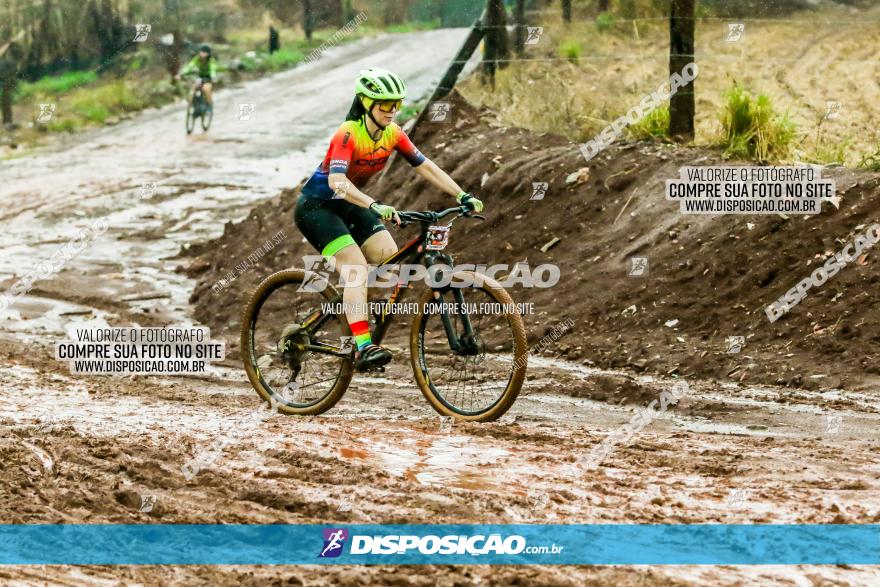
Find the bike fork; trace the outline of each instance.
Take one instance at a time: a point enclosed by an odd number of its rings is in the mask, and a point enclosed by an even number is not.
[[[463,331],[463,336],[460,337],[456,332],[454,320],[447,311],[440,312],[440,318],[447,336],[450,348],[453,352],[464,355],[468,355],[477,354],[476,343],[476,335],[469,317],[466,311],[464,297],[460,288],[452,288],[452,295],[457,307],[461,310],[458,314]],[[442,304],[442,293],[438,290],[434,290],[440,297],[434,299],[440,299]]]

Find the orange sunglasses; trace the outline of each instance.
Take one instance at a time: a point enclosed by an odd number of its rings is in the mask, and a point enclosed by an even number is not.
[[[403,100],[376,100],[376,103],[381,111],[388,113],[396,110],[400,110]]]

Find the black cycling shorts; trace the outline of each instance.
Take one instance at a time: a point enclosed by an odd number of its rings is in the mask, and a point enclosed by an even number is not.
[[[305,197],[301,195],[296,204],[294,215],[296,225],[311,245],[325,256],[331,256],[346,246],[353,244],[360,246],[372,235],[383,230],[387,230],[382,221],[374,212],[341,199],[323,200]]]

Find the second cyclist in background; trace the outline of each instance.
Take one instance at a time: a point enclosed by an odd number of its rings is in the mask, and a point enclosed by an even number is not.
[[[209,44],[204,44],[199,47],[199,51],[187,65],[183,69],[178,76],[178,78],[188,75],[192,73],[197,73],[199,77],[199,83],[209,110],[213,111],[213,94],[212,96],[213,85],[217,75],[217,62],[211,53],[211,48]]]

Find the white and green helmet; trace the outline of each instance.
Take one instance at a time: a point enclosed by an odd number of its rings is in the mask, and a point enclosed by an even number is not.
[[[406,96],[406,87],[402,79],[394,73],[384,68],[372,67],[365,70],[361,70],[357,80],[355,89],[357,94],[366,96],[375,100],[393,100],[404,99]]]

